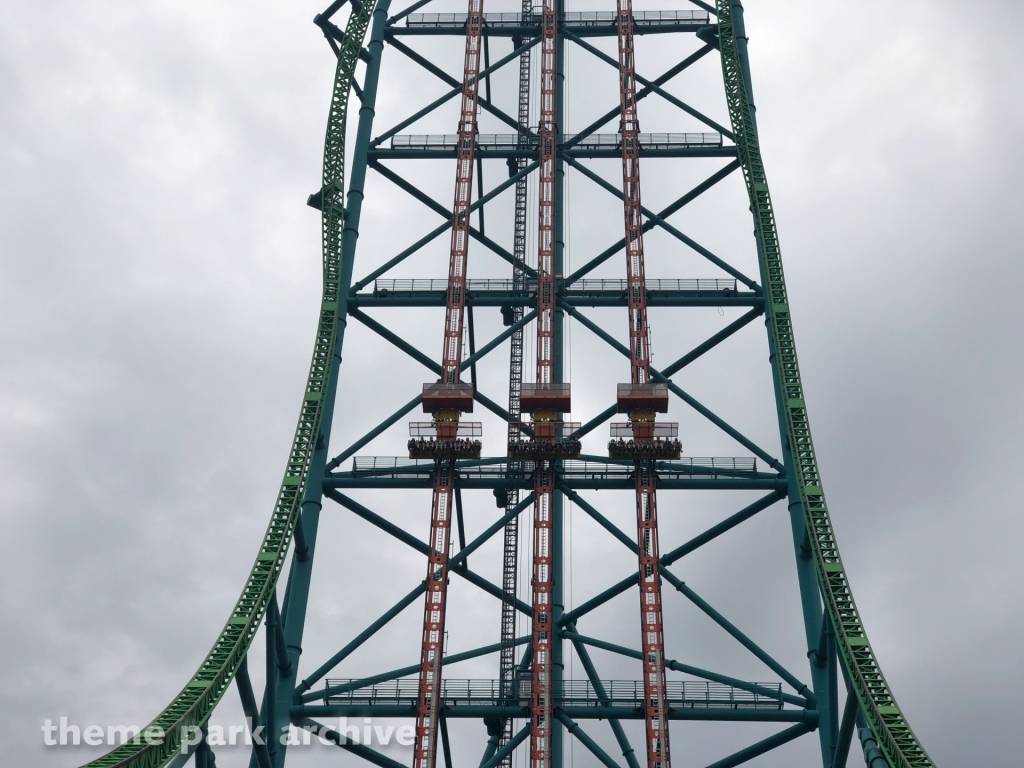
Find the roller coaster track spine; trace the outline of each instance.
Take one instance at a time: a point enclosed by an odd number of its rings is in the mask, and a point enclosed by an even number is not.
[[[297,427],[271,519],[243,591],[207,657],[179,694],[143,731],[161,738],[127,743],[87,764],[86,768],[157,768],[180,763],[183,729],[203,727],[244,664],[249,648],[267,611],[276,622],[276,586],[294,537],[293,575],[313,555],[305,540],[314,532],[316,513],[303,534],[304,511],[320,509],[320,482],[308,483],[324,472],[351,277],[357,217],[362,197],[362,179],[350,179],[346,212],[345,131],[353,77],[372,15],[375,29],[369,48],[370,67],[378,66],[389,0],[353,5],[353,12],[333,43],[338,58],[326,134],[322,183],[323,291],[315,345]],[[812,441],[799,368],[774,213],[759,146],[740,0],[716,0],[714,8],[701,1],[696,4],[717,14],[717,45],[720,49],[726,97],[738,157],[753,214],[779,420],[791,513],[803,521],[807,567],[813,571],[815,609],[820,610],[819,593],[825,604],[824,635],[832,633],[851,690],[865,719],[862,740],[875,742],[891,768],[930,768],[934,764],[911,730],[882,673],[856,607],[830,519]],[[552,759],[550,742],[534,753],[535,763]],[[554,24],[553,0],[547,0],[543,27]],[[372,94],[368,86],[363,107],[372,111]],[[534,644],[539,601],[534,597]],[[534,703],[534,714],[552,705],[549,697],[543,707]],[[376,71],[366,79],[376,89]],[[664,375],[652,370],[655,381],[665,381]],[[359,141],[369,143],[360,126]],[[267,696],[275,695],[271,680]]]
[[[299,417],[286,468],[272,516],[247,582],[226,624],[201,666],[178,695],[142,732],[163,734],[158,743],[126,743],[104,756],[87,764],[87,768],[162,768],[180,752],[182,730],[203,725],[230,686],[245,657],[271,601],[304,504],[312,497],[319,504],[320,486],[309,488],[307,481],[314,466],[314,452],[326,463],[326,446],[321,434],[321,424],[329,424],[337,378],[339,325],[344,323],[345,302],[339,300],[348,289],[342,257],[344,221],[345,157],[345,133],[352,80],[374,6],[366,2],[350,15],[338,53],[338,59],[326,133],[322,183],[323,294],[315,345]]]
[[[718,32],[728,108],[754,221],[761,278],[767,292],[765,307],[772,356],[781,430],[786,443],[790,503],[801,505],[820,589],[853,690],[882,752],[893,768],[924,768],[934,765],[914,734],[890,690],[868,640],[841,559],[823,490],[810,430],[799,367],[774,213],[759,145],[745,45],[742,8],[735,0],[717,0]]]

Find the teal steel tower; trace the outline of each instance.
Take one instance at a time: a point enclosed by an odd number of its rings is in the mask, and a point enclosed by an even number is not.
[[[201,667],[137,739],[88,764],[94,768],[216,765],[206,726],[219,701],[235,687],[255,737],[251,768],[277,768],[304,761],[285,736],[304,729],[381,768],[403,768],[394,758],[323,725],[326,717],[408,718],[416,726],[411,768],[454,768],[448,722],[463,717],[485,724],[478,768],[513,766],[517,754],[533,768],[564,768],[570,738],[606,768],[666,768],[688,764],[686,740],[669,734],[678,721],[737,723],[735,747],[709,768],[741,765],[803,736],[816,741],[822,767],[921,768],[935,765],[915,736],[882,673],[855,603],[833,530],[810,431],[772,201],[759,144],[741,0],[691,1],[685,9],[637,12],[628,0],[595,11],[572,11],[560,0],[525,1],[513,12],[470,0],[465,13],[420,13],[424,0],[392,13],[391,0],[337,0],[314,19],[338,59],[325,140],[322,183],[307,203],[322,214],[323,287],[315,345],[295,436],[269,526],[235,607]],[[808,669],[801,674],[784,666],[672,572],[673,564],[768,508],[784,502],[788,507]],[[426,577],[380,616],[370,616],[330,658],[300,662],[317,550],[346,544],[318,540],[318,522],[325,499],[344,507],[426,560]],[[763,321],[782,454],[774,456],[673,381],[675,375],[757,319]],[[353,320],[424,367],[428,381],[407,382],[412,399],[360,437],[333,419],[340,380],[360,374],[341,363],[345,332]],[[741,174],[751,215],[759,274],[753,278],[679,229],[669,219],[732,174]],[[442,218],[436,227],[356,280],[366,179],[371,170]],[[688,600],[767,667],[779,682],[753,682],[672,659],[661,605],[671,599]],[[636,570],[566,610],[566,498],[635,555]],[[571,170],[622,202],[622,238],[566,274],[566,178]],[[573,402],[564,342],[566,318],[629,361],[630,381],[599,381],[616,400],[581,423],[567,420]],[[683,314],[695,307],[744,307],[745,313],[678,359],[660,368],[650,356],[650,307]],[[694,490],[760,492],[760,497],[686,542],[659,536],[658,501]],[[617,73],[618,103],[580,131],[568,131],[564,82],[569,45]],[[376,114],[385,50],[399,53],[447,86],[443,95],[383,131]],[[502,604],[492,643],[459,653],[445,653],[448,590],[450,585],[481,590]],[[423,612],[422,630],[404,668],[352,668],[346,680],[327,677],[407,608]],[[720,162],[719,168],[657,212],[642,204],[640,173],[672,158]],[[678,400],[749,452],[747,456],[707,459],[682,456],[677,424],[657,420]],[[719,60],[729,121],[717,122],[666,89],[668,82],[706,57]],[[649,275],[644,262],[644,234],[657,229],[728,276],[704,280]],[[354,489],[382,491],[431,488],[421,530],[402,528],[348,495]],[[639,599],[638,641],[631,647],[583,633],[589,613],[628,592]],[[440,363],[380,320],[388,311],[444,307]],[[404,161],[455,162],[454,203],[446,206],[394,169]],[[683,38],[679,62],[651,80],[637,72],[637,41],[666,34]],[[651,97],[704,125],[702,132],[641,133],[637,105]],[[617,526],[580,491],[614,489],[636,493],[636,535]],[[508,409],[480,390],[476,366],[509,342]],[[448,238],[448,276],[393,280],[394,268]],[[415,48],[420,36],[454,40],[465,46],[461,78]],[[364,446],[409,419],[408,458],[358,455]],[[509,241],[485,228],[484,208],[514,190],[515,206]],[[498,581],[469,567],[469,557],[493,538],[504,541]],[[461,116],[446,135],[405,132],[457,99]],[[508,279],[473,278],[469,244],[508,263]],[[603,679],[592,649],[621,656],[636,668],[636,680]],[[620,308],[629,330],[625,345],[585,311],[589,307]],[[266,689],[254,692],[247,661],[253,640],[265,636]],[[518,63],[518,89],[504,109],[492,89],[492,74]],[[628,420],[610,425],[607,456],[583,454],[581,441],[618,414]],[[500,312],[504,330],[478,346],[473,312]],[[460,678],[458,662],[494,657],[494,680]],[[482,435],[482,425],[462,418],[479,407],[502,420],[501,435]],[[752,744],[742,739],[741,723],[775,723],[777,732]],[[625,255],[624,279],[586,278],[621,255]],[[491,490],[499,511],[463,502],[463,491]],[[622,179],[606,180],[589,160],[620,160]],[[643,720],[645,744],[632,744],[623,723]],[[481,134],[478,116],[508,125],[508,134]],[[470,514],[487,521],[481,534],[467,541],[465,522]],[[610,754],[592,735],[607,727],[621,755]],[[485,191],[484,166],[501,168],[500,182]],[[593,43],[599,37],[616,39],[617,57]],[[524,342],[530,337],[537,362],[524,368]],[[565,675],[570,654],[584,673],[578,680]]]

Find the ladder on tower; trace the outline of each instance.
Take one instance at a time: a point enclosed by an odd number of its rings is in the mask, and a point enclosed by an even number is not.
[[[620,94],[620,123],[631,368],[631,382],[617,386],[617,412],[628,414],[629,422],[612,426],[612,437],[631,431],[630,441],[611,442],[611,456],[635,458],[637,528],[645,724],[648,768],[670,768],[670,755],[666,688],[655,474],[653,454],[665,458],[677,458],[681,448],[675,437],[677,425],[655,424],[655,415],[668,409],[667,385],[652,383],[650,379],[650,357],[642,231],[639,165],[639,130],[636,101],[632,0],[617,0],[617,27]]]
[[[471,200],[477,128],[478,80],[482,50],[482,0],[469,0],[466,37],[463,91],[458,136],[457,163],[445,321],[441,381],[423,386],[423,410],[433,416],[431,425],[412,424],[413,437],[434,437],[416,442],[411,458],[434,458],[435,462],[427,576],[417,702],[413,768],[434,768],[436,761],[451,532],[456,459],[479,455],[480,443],[471,439],[480,434],[479,424],[460,423],[460,416],[473,410],[473,386],[460,382]]]
[[[511,702],[516,695],[516,638],[519,531],[518,515],[509,519],[504,529],[499,672],[500,690],[504,701]],[[528,180],[524,174],[515,184],[513,248],[513,296],[525,294],[527,285],[525,266]],[[517,425],[521,414],[520,402],[523,358],[523,329],[519,327],[511,337],[508,410],[509,414],[508,440],[510,444],[520,436]],[[518,121],[523,128],[529,125],[531,56],[529,47],[519,58]],[[512,717],[499,722],[499,750],[511,740],[513,725]],[[523,319],[525,309],[521,304],[514,302],[504,320],[508,325],[515,325]],[[506,513],[510,513],[520,502],[520,489],[508,488],[505,495]],[[523,172],[529,162],[525,155],[508,161],[510,175]],[[521,478],[525,469],[524,461],[509,461],[509,473]],[[518,133],[517,146],[522,149],[531,147],[530,135]],[[511,768],[513,755],[510,751],[500,762],[501,768]],[[532,11],[532,0],[523,0],[522,9],[524,16]]]

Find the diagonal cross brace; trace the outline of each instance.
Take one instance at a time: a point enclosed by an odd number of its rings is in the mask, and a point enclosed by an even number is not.
[[[452,213],[438,202],[408,181],[376,160],[369,160],[368,165],[397,186],[405,191],[417,200],[441,216],[450,223],[452,219]],[[517,262],[513,254],[488,237],[480,230],[470,226],[468,231],[472,237],[486,246],[498,256],[516,266]],[[520,262],[518,266],[531,276],[536,276],[536,270]]]
[[[645,233],[657,225],[717,266],[758,293],[762,293],[762,289],[756,282],[673,226],[666,219],[664,215],[660,215],[641,205],[641,210],[646,220],[644,227]],[[622,189],[613,185],[580,162],[575,158],[566,155],[562,158],[578,171],[599,185],[621,201],[623,197]],[[625,243],[624,239],[617,246],[618,251],[624,247]]]
[[[450,229],[451,225],[449,221],[436,228],[416,242],[360,280],[354,283],[350,291],[350,295],[354,295],[368,284],[388,271]],[[502,182],[485,195],[477,199],[469,208],[470,214],[534,171],[538,166],[537,162],[533,161],[517,173]]]
[[[403,43],[393,37],[389,39],[391,45],[449,86],[462,88],[462,84],[455,78]],[[491,113],[501,121],[513,128],[517,133],[535,138],[536,134],[500,109],[493,105],[489,98],[478,97],[477,101],[479,106]]]
[[[324,699],[330,696],[351,691],[410,675],[421,669],[419,664],[396,669],[344,683],[300,696],[298,701],[302,703]],[[456,654],[450,654],[444,657],[443,662],[445,666],[497,652],[501,646],[499,642]],[[515,646],[526,645],[528,650],[532,638],[528,635],[514,639]]]
[[[665,659],[666,668],[707,680],[720,683],[795,705],[806,709],[811,705],[804,698],[766,688],[760,685],[689,665],[670,659]],[[585,647],[590,646],[635,659],[642,659],[642,652],[602,640],[580,635],[574,624],[570,623],[561,635],[572,642],[574,647],[585,652]]]
[[[371,147],[376,147],[402,130],[436,109],[462,92],[463,86],[461,83],[451,89],[433,102],[374,139],[371,143]],[[481,71],[477,76],[478,80],[482,80],[511,61],[517,59],[519,55],[530,49],[541,41],[539,36],[526,42],[498,61]]]
[[[412,357],[437,375],[441,376],[441,366],[419,350],[378,322],[369,317],[356,308],[351,308],[349,314],[375,332]],[[510,419],[508,412],[492,400],[475,389],[473,398],[506,422]],[[497,344],[491,341],[485,347],[466,360],[471,364],[475,363],[482,357],[500,345],[500,340]],[[514,331],[510,328],[498,335],[506,338]]]
[[[731,140],[735,141],[735,136],[731,131],[666,91],[655,83],[637,74],[634,74],[636,81],[649,88],[670,103],[691,115],[709,127],[714,129]],[[618,70],[619,62],[569,31],[563,31],[563,36],[571,40],[579,46],[601,60]]]
[[[675,384],[661,372],[651,368],[651,376],[653,380],[665,383],[672,392],[731,437],[761,458],[779,472],[785,471],[782,463],[770,455]],[[630,354],[627,348],[575,308],[559,300],[559,306],[612,347],[628,358]]]
[[[469,555],[497,533],[511,519],[519,514],[534,501],[531,495],[491,526],[453,557],[451,570],[485,591],[500,598],[503,593],[498,587],[472,571],[466,565],[465,560]],[[363,518],[422,554],[429,554],[429,545],[352,499],[334,490],[326,490],[325,495]],[[516,600],[517,609],[527,615],[532,615],[532,609],[521,600]]]
[[[397,422],[422,402],[422,394],[415,397],[377,425],[362,437],[357,440],[328,463],[325,468],[325,473],[329,473],[342,464],[345,460],[353,455],[360,449]]]
[[[670,80],[690,66],[715,49],[710,44],[705,46],[671,68],[653,81],[650,85],[636,92],[635,101],[639,101],[652,93],[654,85],[662,85]],[[567,149],[579,143],[591,135],[608,122],[621,115],[621,106],[617,105],[563,144],[563,148]]]
[[[724,521],[716,525],[660,558],[660,564],[665,567],[721,535],[758,512],[773,504],[781,498],[777,492],[772,492]],[[624,592],[637,583],[637,574],[634,573],[564,615],[561,623],[563,627],[568,625]]]
[[[690,600],[771,669],[782,677],[785,681],[810,702],[814,702],[814,694],[807,685],[803,683],[699,596],[690,588],[667,569],[666,565],[662,565],[660,571],[664,579]],[[635,554],[637,553],[637,544],[576,493],[568,489],[563,489],[581,508]]]
[[[698,197],[741,166],[738,160],[730,163],[709,177],[661,211],[644,222],[641,231],[645,233],[654,227],[658,221],[665,219]],[[564,287],[570,285],[625,248],[625,239],[623,238],[599,254],[567,277],[563,282]],[[746,283],[753,289],[759,292],[761,288],[747,278],[741,276],[737,278]]]

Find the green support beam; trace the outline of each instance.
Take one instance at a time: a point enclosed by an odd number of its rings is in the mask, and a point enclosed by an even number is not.
[[[756,126],[742,5],[739,0],[716,0],[722,67],[727,103],[754,222],[759,264],[766,295],[766,317],[781,431],[794,457],[791,479],[791,508],[802,517],[809,539],[817,584],[836,630],[838,650],[873,737],[892,768],[932,768],[933,763],[911,729],[883,675],[854,602],[825,499],[811,433],[797,357],[790,304],[784,276],[778,232]],[[828,754],[828,733],[822,733],[823,758]],[[810,633],[809,617],[805,611],[805,623]]]
[[[774,211],[760,150],[741,0],[691,1],[711,14],[638,20],[635,35],[692,32],[703,45],[652,81],[638,75],[637,100],[653,94],[735,142],[733,146],[683,146],[641,151],[644,164],[669,158],[728,157],[731,161],[658,212],[643,208],[643,232],[658,227],[746,286],[715,291],[653,290],[647,299],[650,307],[746,306],[748,312],[651,377],[776,471],[758,472],[753,461],[701,467],[692,462],[657,462],[661,490],[764,490],[767,494],[660,557],[663,578],[797,691],[796,695],[666,659],[667,669],[777,699],[780,709],[678,708],[671,720],[791,723],[789,727],[714,763],[710,768],[736,767],[817,729],[823,768],[845,766],[856,727],[868,768],[934,768],[886,683],[854,602],[825,499],[808,420]],[[349,472],[334,470],[422,404],[418,394],[331,459],[329,449],[345,332],[350,315],[438,376],[440,365],[363,309],[444,306],[446,291],[361,293],[364,288],[451,231],[452,211],[382,161],[449,159],[455,154],[384,143],[458,97],[464,84],[398,37],[405,35],[465,35],[458,23],[398,25],[430,0],[418,0],[389,18],[390,0],[349,0],[348,18],[340,27],[331,20],[347,3],[336,0],[315,20],[337,57],[325,142],[321,185],[311,204],[321,212],[323,283],[314,348],[297,426],[271,519],[240,597],[201,667],[150,725],[167,734],[161,744],[127,743],[89,764],[89,768],[182,768],[194,752],[197,768],[209,768],[216,762],[205,736],[212,712],[234,680],[250,725],[264,724],[270,744],[252,751],[250,768],[284,768],[288,744],[276,737],[292,726],[308,729],[380,768],[401,768],[398,762],[310,719],[319,716],[413,717],[410,705],[336,703],[353,689],[419,674],[419,663],[315,690],[314,686],[420,598],[425,586],[416,586],[299,683],[299,670],[322,498],[331,499],[421,555],[428,553],[428,544],[340,491],[354,486],[375,490],[431,487],[431,469],[410,463]],[[801,682],[667,568],[779,501],[786,496],[812,687]],[[579,633],[574,622],[636,585],[634,573],[564,613],[563,502],[566,496],[633,553],[637,544],[578,492],[583,489],[632,489],[625,463],[584,455],[580,464],[564,464],[552,505],[553,619],[560,630],[553,652],[556,687],[562,678],[564,640],[572,644],[598,697],[597,705],[561,707],[552,726],[552,767],[564,768],[563,728],[577,738],[605,768],[621,768],[576,721],[607,719],[629,768],[641,768],[620,721],[642,718],[642,711],[609,698],[588,650],[593,647],[636,660],[641,652]],[[764,314],[782,454],[778,460],[687,393],[670,378]],[[441,224],[355,282],[353,278],[366,178],[370,167],[444,219]],[[684,233],[667,219],[740,169],[753,219],[759,283]],[[530,488],[530,477],[507,477],[505,456],[457,462],[458,553],[450,561],[450,572],[500,600],[502,589],[469,567],[468,559],[534,501],[531,494],[467,543],[464,518],[476,511],[461,495],[470,489]],[[441,81],[449,90],[387,130],[375,136],[375,110],[385,43]],[[624,238],[597,254],[559,282],[555,323],[554,380],[562,383],[567,369],[563,346],[566,313],[625,356],[629,351],[578,309],[583,306],[623,307],[626,299],[619,289],[592,290],[580,281],[626,247]],[[581,143],[621,113],[616,106],[574,135],[559,135],[555,164],[555,272],[565,274],[566,171],[571,167],[620,200],[623,192],[581,160],[619,158],[619,147]],[[480,216],[468,235],[499,258],[516,263],[510,248],[484,231],[484,207],[537,169],[535,148],[500,146],[477,153],[477,198],[468,208]],[[481,109],[520,135],[535,135],[492,99],[491,76],[539,43],[539,29],[531,19],[488,25],[484,32]],[[477,349],[473,307],[530,306],[532,298],[498,286],[467,295],[468,369],[477,403],[507,422],[509,413],[477,388],[477,363],[537,317],[533,311]],[[665,89],[669,81],[718,49],[730,126],[724,125]],[[568,124],[563,91],[567,40],[618,70],[619,61],[584,38],[617,34],[614,16],[567,21],[562,7],[557,38],[555,108],[559,127]],[[448,718],[526,719],[528,710],[501,699],[493,705],[455,702],[446,706],[440,725],[444,768],[453,768]],[[246,656],[265,619],[267,685],[260,713],[247,669]],[[529,737],[529,724],[503,746],[492,733],[480,768],[496,768]],[[483,160],[530,160],[484,194]],[[497,643],[444,657],[444,666],[500,651]],[[511,37],[512,51],[490,64],[490,36]],[[589,419],[575,435],[590,434],[617,412],[615,405]],[[185,728],[198,728],[204,737],[198,745],[180,744]],[[352,92],[358,100],[358,125],[350,129],[347,109]],[[525,647],[519,671],[530,669],[530,637],[515,640]],[[285,566],[289,571],[279,612],[276,585]],[[839,674],[846,683],[846,705],[839,711]],[[532,608],[516,597],[516,610],[530,616]],[[357,62],[365,63],[365,73],[356,80]]]
[[[589,737],[577,723],[568,717],[562,711],[557,711],[556,716],[566,727],[567,731],[577,739],[582,744],[603,764],[608,768],[621,768],[593,739]]]
[[[708,768],[732,768],[755,758],[814,730],[812,725],[800,723],[773,735],[708,766]]]

